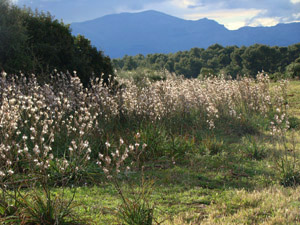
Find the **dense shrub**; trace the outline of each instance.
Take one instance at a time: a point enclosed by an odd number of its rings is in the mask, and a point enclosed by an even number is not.
[[[111,65],[110,58],[106,56],[91,45],[90,41],[80,35],[76,37],[72,36],[69,26],[55,19],[49,14],[33,12],[29,9],[21,9],[16,6],[10,4],[7,0],[0,1],[0,28],[1,32],[0,37],[0,70],[8,72],[10,74],[22,72],[28,76],[33,72],[40,82],[49,82],[49,74],[56,70],[64,72],[68,72],[77,71],[77,74],[84,86],[88,86],[90,79],[101,78],[107,83],[109,75],[113,75],[113,70]]]

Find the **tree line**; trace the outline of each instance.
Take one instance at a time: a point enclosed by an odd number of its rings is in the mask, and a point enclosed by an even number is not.
[[[221,74],[230,75],[234,78],[240,75],[256,76],[257,72],[262,70],[269,74],[272,78],[291,77],[300,77],[300,43],[285,47],[273,47],[257,44],[247,47],[230,46],[226,47],[216,44],[211,46],[206,49],[200,48],[193,48],[188,51],[180,51],[176,53],[164,54],[156,54],[129,56],[127,55],[120,59],[113,59],[112,63],[109,57],[104,55],[102,51],[98,51],[96,47],[92,46],[90,41],[81,35],[73,36],[69,26],[51,16],[49,13],[34,11],[28,8],[20,8],[12,4],[7,0],[0,0],[0,71],[4,71],[10,74],[15,74],[21,72],[25,74],[35,74],[40,81],[45,82],[53,71],[69,72],[76,71],[84,85],[88,85],[90,79],[97,77],[102,77],[106,82],[109,75],[113,75],[113,69],[129,71],[139,68],[147,68],[153,70],[166,70],[189,78],[201,76],[206,76],[210,74]]]
[[[21,72],[25,74],[35,74],[39,81],[46,82],[52,72],[56,70],[62,72],[71,72],[75,71],[85,86],[90,80],[96,77],[101,77],[107,80],[109,75],[113,75],[113,69],[110,58],[104,55],[102,51],[98,51],[96,47],[92,46],[90,41],[81,35],[75,36],[72,35],[69,25],[65,25],[63,22],[56,19],[48,13],[33,11],[28,8],[21,8],[12,4],[7,0],[0,0],[0,72],[4,71],[9,74],[15,74]]]
[[[200,48],[193,48],[188,51],[180,51],[176,53],[164,54],[154,54],[130,56],[127,55],[120,59],[113,59],[112,61],[115,68],[119,70],[134,70],[138,68],[146,68],[156,70],[168,70],[168,71],[179,75],[183,75],[188,78],[194,78],[200,76],[207,76],[210,74],[218,75],[219,74],[229,75],[235,78],[240,75],[256,76],[258,72],[264,71],[269,74],[272,78],[293,77],[291,78],[300,77],[300,43],[285,47],[272,47],[265,45],[257,44],[247,47],[230,46],[224,47],[218,44],[214,44],[206,49]]]

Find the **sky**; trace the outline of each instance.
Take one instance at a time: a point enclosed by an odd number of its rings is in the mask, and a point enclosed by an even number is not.
[[[19,6],[25,6],[45,12],[50,12],[57,19],[61,19],[66,23],[79,22],[94,19],[105,15],[126,12],[139,12],[147,10],[155,10],[184,19],[192,20],[196,20],[207,17],[206,18],[215,20],[226,27],[231,30],[237,29],[243,26],[273,26],[280,23],[300,22],[300,0],[10,0]]]

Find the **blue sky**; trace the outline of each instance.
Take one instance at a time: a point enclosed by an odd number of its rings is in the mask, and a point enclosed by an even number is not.
[[[278,23],[300,22],[300,0],[10,0],[20,6],[25,5],[34,9],[36,8],[46,12],[48,11],[58,19],[62,19],[66,23],[85,21],[97,18],[109,14],[125,12],[138,12],[151,9],[160,11],[180,18],[194,20],[200,19],[204,17],[215,20],[224,25],[230,29],[236,29],[243,26],[272,26]]]

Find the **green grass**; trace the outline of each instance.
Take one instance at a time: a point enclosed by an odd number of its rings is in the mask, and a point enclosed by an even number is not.
[[[125,124],[122,130],[116,129],[116,137],[126,135],[130,136],[138,130],[141,134],[141,140],[148,145],[149,152],[145,155],[144,172],[144,179],[154,181],[153,191],[148,199],[149,203],[154,203],[155,208],[154,215],[161,224],[300,224],[300,218],[299,210],[300,204],[300,187],[284,187],[280,185],[279,172],[274,161],[274,154],[281,154],[280,150],[275,153],[270,142],[270,137],[267,132],[257,132],[255,128],[243,126],[219,129],[209,134],[202,131],[195,127],[187,120],[185,124],[176,131],[176,123],[170,122],[173,126],[153,126],[137,127],[135,131],[130,130],[131,125]],[[76,188],[74,203],[79,205],[76,209],[77,215],[92,224],[120,224],[116,216],[119,208],[122,203],[120,197],[112,184],[104,182],[103,176],[98,174],[96,169],[92,183],[88,178],[87,184]],[[300,81],[291,81],[288,91],[288,99],[290,107],[290,114],[293,118],[296,129],[300,119]],[[128,178],[121,179],[121,185],[125,195],[129,197],[134,195],[140,185],[142,176],[141,172],[135,172],[130,174]],[[295,138],[297,142],[296,148],[298,160],[300,151],[300,133],[298,129]],[[72,198],[72,191],[68,188],[65,193],[68,198]],[[288,138],[291,143],[291,131],[289,131]]]
[[[257,141],[257,147],[265,146],[266,155],[262,158],[249,157],[246,144],[242,142],[242,138],[232,133],[227,134],[221,131],[218,136],[222,138],[223,143],[216,152],[204,152],[199,144],[191,145],[191,138],[181,138],[192,148],[186,150],[185,154],[176,159],[175,166],[171,160],[166,158],[145,164],[145,177],[155,180],[154,190],[150,199],[156,206],[155,215],[162,224],[289,224],[296,224],[300,222],[299,204],[300,187],[293,187],[285,188],[279,185],[278,178],[278,172],[275,168],[271,146],[268,143],[268,134],[255,134],[251,136]],[[114,215],[121,203],[115,190],[108,183],[91,187],[79,187],[75,200],[82,205],[78,209],[81,215],[91,218],[95,224],[118,224],[119,222]],[[300,81],[291,81],[288,91],[288,97],[290,108],[290,113],[293,117],[300,118]],[[140,174],[136,174],[130,181],[138,187]],[[125,193],[133,193],[131,186],[124,182]],[[300,144],[300,134],[296,137]]]
[[[300,95],[300,82],[298,81],[291,81],[289,87],[288,91],[288,95],[290,110],[290,115],[299,119],[300,119],[300,101],[299,103]]]

